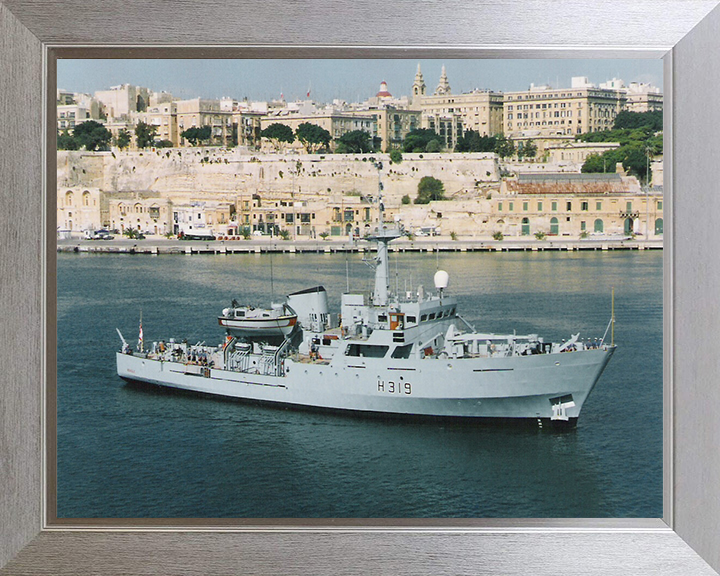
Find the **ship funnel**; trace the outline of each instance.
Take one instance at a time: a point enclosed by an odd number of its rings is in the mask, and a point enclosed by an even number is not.
[[[299,321],[304,329],[315,332],[320,332],[329,327],[329,314],[326,289],[322,286],[317,286],[312,288],[293,293],[287,296],[287,305],[292,308],[297,315]]]
[[[436,289],[441,291],[447,288],[449,283],[449,275],[446,271],[442,270],[438,270],[434,276],[434,282]]]

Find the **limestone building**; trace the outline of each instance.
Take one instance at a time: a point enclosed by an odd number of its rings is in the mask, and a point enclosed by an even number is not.
[[[109,217],[107,226],[111,229],[118,230],[120,234],[127,229],[133,229],[144,233],[161,235],[172,232],[172,202],[168,199],[149,193],[135,193],[121,192],[109,196],[108,207]]]
[[[618,113],[625,108],[627,97],[622,90],[597,88],[587,82],[587,77],[574,77],[570,88],[554,89],[547,86],[531,86],[529,90],[520,92],[508,92],[504,94],[504,134],[512,139],[529,132],[538,136],[561,135],[573,135],[610,129]]]
[[[412,89],[413,107],[421,111],[421,127],[434,130],[442,138],[445,149],[452,150],[466,130],[474,130],[482,136],[489,136],[503,133],[503,97],[501,93],[478,89],[462,94],[453,94],[444,65],[442,69],[441,76],[437,87],[432,95],[426,95],[424,79],[419,66]]]
[[[170,141],[174,147],[178,147],[180,139],[178,128],[177,104],[173,102],[165,102],[153,106],[149,106],[144,112],[135,113],[131,115],[133,125],[136,126],[139,122],[143,122],[148,125],[156,129],[156,133],[155,140],[163,140]],[[134,130],[131,131],[133,147],[137,148]]]
[[[107,225],[108,205],[106,196],[99,188],[71,187],[60,187],[57,191],[57,229],[59,234],[68,236],[77,235],[86,231],[95,231]]]
[[[189,145],[182,136],[182,132],[190,128],[201,128],[207,126],[211,127],[211,144],[222,145],[233,144],[233,130],[232,111],[221,108],[220,101],[200,98],[176,101],[177,129],[179,136],[179,144],[183,146]]]
[[[150,92],[147,88],[125,84],[117,86],[112,87],[108,90],[100,91],[95,91],[95,99],[102,104],[105,115],[108,119],[115,119],[129,116],[131,112],[144,112],[148,105],[150,97]]]

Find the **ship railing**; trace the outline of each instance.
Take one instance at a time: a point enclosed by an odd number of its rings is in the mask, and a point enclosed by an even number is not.
[[[231,371],[248,372],[250,368],[250,358],[249,351],[239,350],[233,352],[228,355],[227,364],[227,369]]]

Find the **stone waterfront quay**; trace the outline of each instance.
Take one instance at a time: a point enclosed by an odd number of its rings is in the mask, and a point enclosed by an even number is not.
[[[229,241],[185,241],[152,238],[140,240],[120,239],[98,240],[58,239],[57,252],[125,254],[149,254],[153,255],[168,254],[215,254],[308,253],[372,252],[372,244],[362,239],[353,241],[348,239],[284,241],[280,239],[260,239]],[[559,251],[658,250],[663,248],[662,240],[627,239],[623,238],[553,239],[540,241],[533,239],[505,239],[501,241],[489,239],[461,239],[455,240],[445,237],[430,237],[432,238],[398,239],[390,245],[390,252],[448,252]]]

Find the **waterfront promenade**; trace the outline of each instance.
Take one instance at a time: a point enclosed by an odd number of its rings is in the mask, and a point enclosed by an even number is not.
[[[365,252],[374,250],[374,245],[363,239],[353,241],[345,237],[341,239],[283,240],[279,238],[255,238],[247,240],[184,241],[160,237],[150,237],[140,240],[117,238],[109,240],[57,239],[57,252],[151,254],[232,254],[255,253],[316,253]],[[390,252],[462,252],[485,251],[491,252],[510,251],[639,250],[649,249],[654,250],[663,249],[662,239],[632,239],[607,237],[580,239],[554,238],[541,241],[531,238],[506,238],[501,241],[490,239],[453,239],[443,236],[416,238],[412,240],[404,238],[394,241],[390,246]]]

